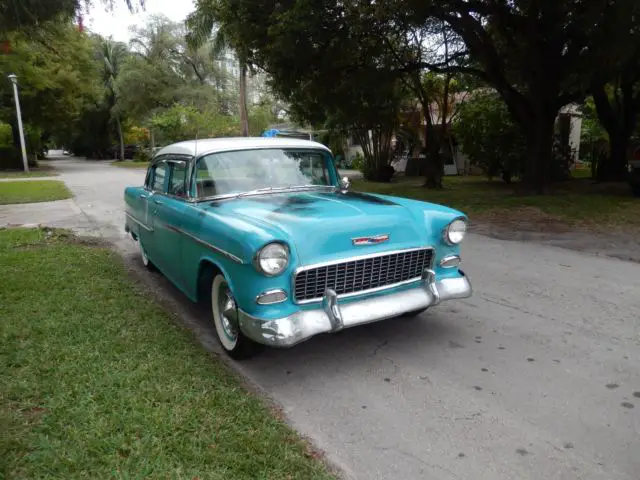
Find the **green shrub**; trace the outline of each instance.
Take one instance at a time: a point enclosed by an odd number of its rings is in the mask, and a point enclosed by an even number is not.
[[[521,176],[526,156],[525,140],[518,126],[514,123],[506,106],[497,93],[474,93],[472,98],[460,105],[457,118],[453,126],[453,133],[462,146],[462,151],[469,157],[471,164],[480,168],[490,178],[500,176],[508,183],[515,177]]]
[[[0,147],[5,147],[12,146],[13,140],[11,125],[6,123],[0,122]]]
[[[358,152],[353,159],[351,163],[351,168],[359,171],[364,173],[365,165],[365,161],[363,156]]]
[[[151,153],[149,149],[141,148],[135,153],[133,161],[137,162],[150,162],[152,157]]]

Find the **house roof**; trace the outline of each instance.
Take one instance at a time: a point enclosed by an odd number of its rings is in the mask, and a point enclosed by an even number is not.
[[[164,147],[157,152],[156,156],[168,154],[188,155],[192,156],[220,152],[224,151],[254,149],[273,148],[307,148],[322,149],[326,151],[331,151],[325,145],[311,141],[298,139],[277,137],[224,137],[226,138],[203,139],[185,141],[169,145]]]

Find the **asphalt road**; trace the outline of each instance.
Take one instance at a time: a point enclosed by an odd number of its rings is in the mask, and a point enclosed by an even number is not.
[[[327,454],[329,460],[343,469],[347,478],[409,480],[615,479],[640,479],[640,265],[537,244],[500,241],[470,234],[463,248],[463,266],[474,286],[473,298],[445,303],[414,319],[391,320],[316,338],[291,350],[271,350],[236,367],[282,407],[290,422]],[[76,204],[103,235],[115,240],[132,266],[139,266],[133,242],[123,237],[123,186],[142,183],[144,172],[116,168],[100,162],[75,162],[66,160],[53,162],[75,194]],[[193,329],[204,346],[219,352],[212,330],[188,301],[159,274],[145,274],[145,283]]]

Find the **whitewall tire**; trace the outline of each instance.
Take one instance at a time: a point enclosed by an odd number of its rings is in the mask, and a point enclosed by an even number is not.
[[[232,292],[225,278],[222,274],[217,274],[214,278],[211,285],[211,311],[216,332],[219,341],[225,352],[235,359],[244,359],[252,356],[258,351],[260,346],[243,335],[238,323],[238,309]]]
[[[140,239],[138,239],[138,246],[140,254],[141,259],[143,264],[147,269],[151,270],[153,269],[153,265],[149,259],[148,255]]]

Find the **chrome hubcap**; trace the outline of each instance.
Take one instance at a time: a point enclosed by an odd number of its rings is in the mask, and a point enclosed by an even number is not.
[[[237,314],[235,301],[227,287],[221,287],[221,293],[219,299],[219,309],[221,321],[225,336],[231,341],[236,340],[238,335],[237,318]]]

